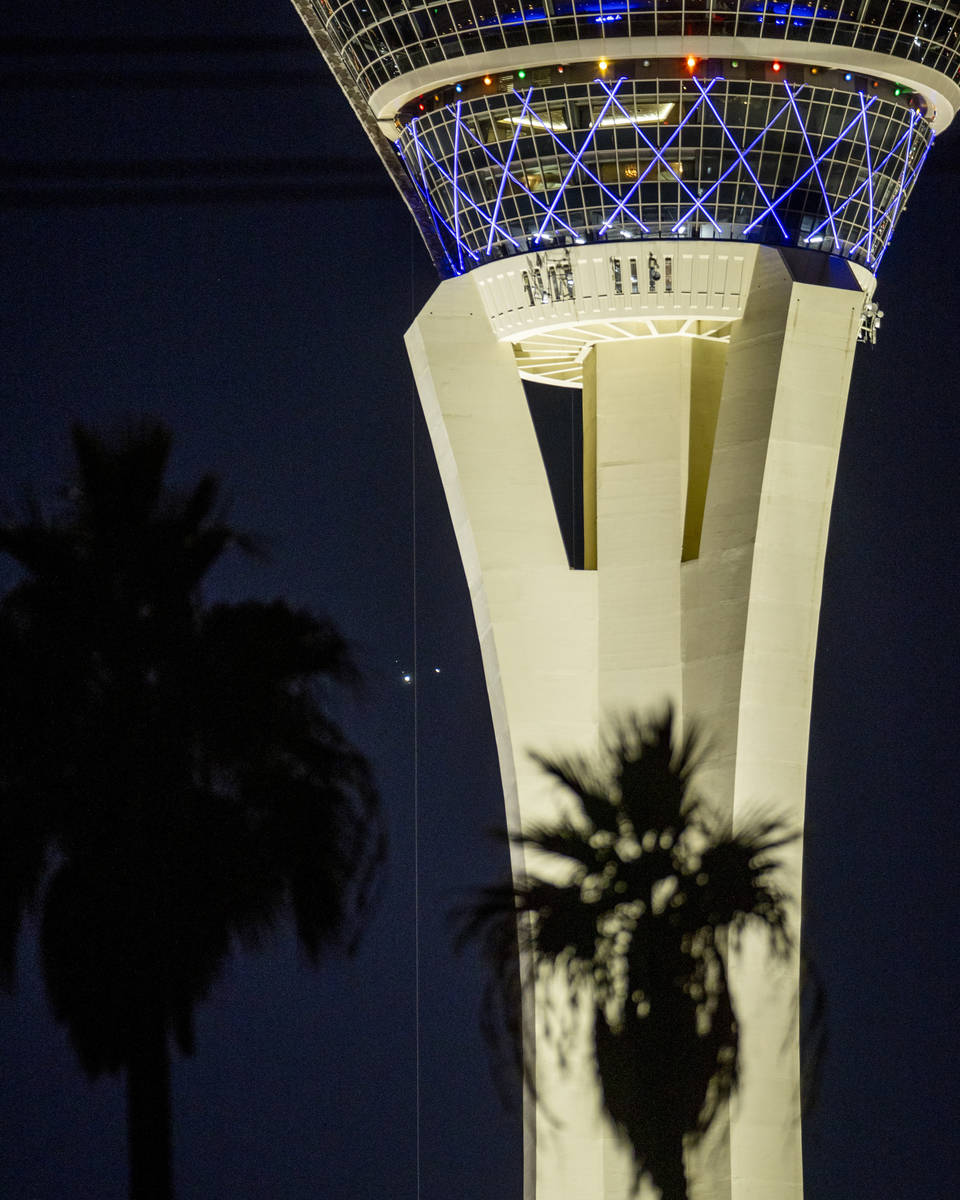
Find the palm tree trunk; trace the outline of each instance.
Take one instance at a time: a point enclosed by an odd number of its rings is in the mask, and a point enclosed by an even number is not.
[[[688,1193],[684,1162],[683,1140],[682,1134],[678,1137],[661,1138],[658,1147],[655,1165],[649,1158],[647,1164],[655,1184],[661,1191],[661,1200],[688,1200]]]
[[[127,1116],[130,1200],[173,1200],[171,1099],[170,1094],[170,1056],[164,1022],[151,1011],[142,1023],[127,1065]]]

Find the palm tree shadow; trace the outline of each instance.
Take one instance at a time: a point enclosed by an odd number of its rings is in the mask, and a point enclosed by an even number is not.
[[[605,1114],[633,1156],[635,1189],[648,1176],[667,1200],[687,1200],[684,1153],[702,1138],[739,1082],[739,1029],[727,982],[726,951],[751,924],[765,929],[771,955],[784,959],[791,951],[786,898],[776,882],[781,850],[797,837],[776,820],[760,818],[735,834],[694,790],[691,779],[702,758],[698,735],[675,736],[673,712],[654,718],[627,717],[613,727],[600,760],[534,757],[564,790],[565,814],[551,823],[527,828],[515,839],[544,872],[526,871],[511,881],[485,890],[455,913],[458,946],[477,940],[489,967],[482,1022],[500,1080],[519,1069],[531,1094],[537,1096],[535,1052],[556,1054],[563,1069],[578,1037],[576,1012],[589,1011],[594,1064]],[[533,1037],[533,1008],[559,984],[566,1010],[544,1020],[546,1050]]]

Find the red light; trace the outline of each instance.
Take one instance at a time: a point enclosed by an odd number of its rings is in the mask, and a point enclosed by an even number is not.
[[[782,68],[782,64],[778,61],[774,61],[772,64],[772,68],[774,72],[780,72]]]
[[[559,73],[563,73],[564,69],[562,65],[557,67],[558,74]]]
[[[697,58],[691,55],[686,58],[686,63],[688,70],[692,73],[695,69],[697,65]]]
[[[424,112],[425,110],[425,106],[423,102],[419,102],[418,107],[419,111]]]

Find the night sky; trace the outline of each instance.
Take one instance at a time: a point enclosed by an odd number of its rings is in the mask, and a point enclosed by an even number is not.
[[[0,512],[9,517],[28,491],[49,499],[69,468],[68,429],[78,419],[103,427],[140,415],[162,416],[176,433],[173,479],[188,482],[210,468],[223,477],[234,523],[267,539],[269,562],[228,561],[213,579],[210,599],[276,596],[330,614],[354,642],[367,687],[342,715],[377,771],[390,828],[391,856],[380,905],[357,956],[310,971],[287,936],[262,955],[237,957],[198,1018],[198,1055],[175,1066],[176,1170],[180,1199],[520,1200],[519,1118],[500,1109],[477,1028],[481,976],[475,956],[452,957],[448,909],[506,869],[502,850],[487,834],[504,821],[493,741],[466,587],[403,351],[402,332],[437,282],[419,237],[288,0],[240,0],[229,6],[179,0],[8,2],[0,30],[0,271]],[[813,713],[807,815],[805,910],[811,951],[825,980],[830,1038],[818,1109],[804,1126],[808,1200],[954,1197],[960,1164],[953,1126],[958,1107],[954,1021],[958,950],[955,876],[960,818],[957,800],[958,376],[956,205],[959,136],[947,133],[936,146],[881,270],[878,299],[886,314],[877,347],[858,351],[828,552]],[[126,1192],[123,1091],[118,1079],[87,1083],[46,1008],[30,935],[23,939],[17,995],[0,995],[0,1196],[26,1200],[119,1200]]]

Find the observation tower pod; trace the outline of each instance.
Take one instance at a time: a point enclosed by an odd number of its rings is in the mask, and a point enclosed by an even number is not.
[[[949,124],[960,101],[960,0],[908,3],[898,0],[430,0],[293,0],[414,216],[444,281],[409,330],[407,344],[469,583],[493,716],[509,823],[516,829],[554,815],[556,796],[527,753],[594,751],[606,716],[672,706],[707,732],[713,749],[698,778],[702,792],[737,826],[759,811],[775,812],[802,830],[810,706],[824,555],[847,391],[856,345],[876,335],[875,273],[935,135]],[[741,1088],[687,1164],[691,1200],[798,1200],[802,1196],[797,959],[771,967],[760,939],[728,948],[730,982],[741,1025]],[[561,1073],[549,1046],[535,1054],[539,1102],[527,1097],[524,1200],[627,1200],[633,1179],[629,1155],[603,1120],[585,1041],[581,1058]],[[583,555],[572,563],[565,549],[522,381],[583,389]],[[792,897],[793,943],[799,942],[800,842],[778,881]]]

